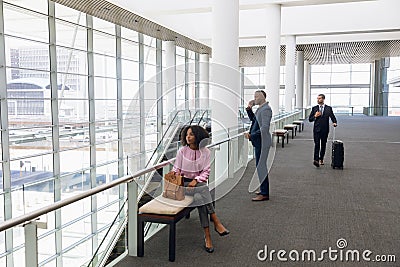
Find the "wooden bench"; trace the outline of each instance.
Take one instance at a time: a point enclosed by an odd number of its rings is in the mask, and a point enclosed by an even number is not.
[[[279,138],[282,137],[282,148],[284,148],[285,136],[288,144],[289,139],[288,136],[288,131],[284,129],[278,129],[273,132],[273,135],[277,136],[277,143],[279,143]]]
[[[138,219],[138,248],[137,253],[139,258],[144,256],[144,227],[146,222],[152,222],[156,223],[169,224],[169,261],[175,261],[176,243],[176,223],[180,221],[183,218],[188,216],[192,210],[197,207],[191,205],[193,201],[193,196],[185,196],[185,199],[181,201],[174,200],[165,198],[161,196],[157,197],[139,208]]]
[[[285,124],[283,128],[286,130],[290,130],[292,133],[292,139],[294,139],[294,136],[297,135],[297,125],[295,124],[287,124],[286,126]]]
[[[304,131],[304,121],[300,120],[295,120],[297,121],[293,121],[293,124],[298,125],[299,132]]]

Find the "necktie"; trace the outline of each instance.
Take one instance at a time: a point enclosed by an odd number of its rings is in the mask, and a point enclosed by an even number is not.
[[[321,114],[323,114],[323,104],[322,106],[321,104],[320,109]]]

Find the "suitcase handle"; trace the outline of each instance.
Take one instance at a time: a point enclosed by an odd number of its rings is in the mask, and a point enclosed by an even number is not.
[[[333,133],[332,142],[336,141],[335,140],[336,132],[336,127],[333,127],[334,131],[333,129]]]
[[[334,127],[333,136],[332,142],[333,141],[335,140],[336,131],[336,127]]]

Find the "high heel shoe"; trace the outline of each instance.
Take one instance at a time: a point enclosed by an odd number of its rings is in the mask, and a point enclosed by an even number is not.
[[[206,239],[204,239],[205,245],[204,243],[204,248],[206,252],[211,253],[215,252],[214,251],[214,248],[212,247],[207,247],[206,244]]]
[[[229,230],[226,229],[225,231],[221,233],[222,232],[220,232],[215,228],[213,229],[221,236],[225,236],[229,234],[230,233]]]

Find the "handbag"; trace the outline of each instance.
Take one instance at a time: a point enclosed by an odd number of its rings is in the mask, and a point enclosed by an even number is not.
[[[164,175],[164,186],[163,197],[175,200],[181,200],[185,199],[184,182],[182,175],[176,176],[175,173],[172,171]]]

